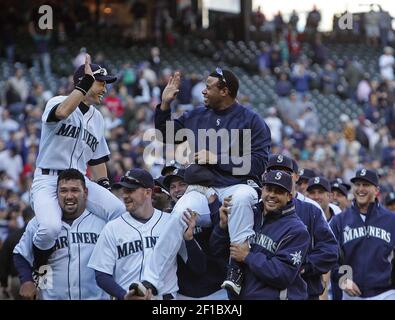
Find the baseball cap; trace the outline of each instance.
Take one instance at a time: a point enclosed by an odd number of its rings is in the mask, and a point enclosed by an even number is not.
[[[148,188],[154,188],[155,184],[154,185],[154,180],[151,174],[147,171],[143,169],[137,168],[127,171],[124,176],[122,176],[119,182],[114,184],[113,186],[116,187],[124,187],[129,189]]]
[[[286,190],[287,192],[292,193],[292,179],[291,175],[283,171],[277,170],[272,170],[274,171],[269,171],[266,175],[264,180],[263,185],[276,185]]]
[[[206,167],[201,165],[195,164],[190,164],[185,170],[184,176],[184,180],[187,184],[192,185],[210,186],[211,185],[214,178],[214,174]]]
[[[348,191],[346,187],[344,187],[346,186],[337,182],[333,182],[331,185],[331,190],[333,191],[335,189],[339,190],[346,198],[348,195]]]
[[[91,63],[90,65],[94,76],[95,80],[101,81],[105,81],[107,83],[112,83],[116,81],[117,77],[109,75],[108,76],[107,70],[99,65]],[[83,64],[75,70],[73,78],[74,82],[74,84],[76,84],[84,77],[85,73],[85,64]]]
[[[309,179],[314,177],[318,175],[316,173],[313,169],[305,168],[303,168],[298,171],[299,178],[297,182],[298,183],[299,183],[305,180],[309,180]]]
[[[356,172],[356,176],[349,180],[353,183],[354,183],[358,180],[363,180],[368,182],[372,184],[377,187],[379,184],[379,180],[377,172],[375,170],[365,169],[367,168],[362,168]]]
[[[333,184],[337,183],[344,186],[347,190],[347,191],[351,190],[351,185],[345,182],[344,181],[342,178],[337,178],[335,179],[330,183]]]
[[[294,172],[294,167],[292,159],[284,155],[280,154],[272,154],[271,156],[270,154],[268,161],[267,170],[272,170],[275,168],[284,168],[289,170],[292,172]]]
[[[331,187],[329,182],[326,178],[317,176],[312,178],[311,177],[308,181],[308,184],[307,191],[312,188],[318,186],[322,187],[325,191],[330,192],[331,192]]]
[[[161,175],[164,176],[165,176],[171,173],[176,169],[180,169],[181,167],[181,165],[177,162],[174,160],[172,160],[167,162],[161,171]]]
[[[184,181],[185,169],[175,169],[172,173],[164,177],[163,184],[166,189],[170,189],[170,185],[173,179],[173,178],[177,177],[182,179]]]
[[[384,201],[385,205],[390,205],[390,204],[395,202],[395,192],[391,192],[387,194]]]

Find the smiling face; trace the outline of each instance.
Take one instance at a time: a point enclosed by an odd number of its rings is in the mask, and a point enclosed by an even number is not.
[[[87,93],[86,97],[90,103],[95,104],[99,104],[102,102],[103,98],[107,91],[106,87],[106,83],[105,81],[101,81],[95,80],[92,86]]]
[[[86,201],[88,193],[88,189],[84,188],[80,180],[74,179],[68,180],[60,180],[58,187],[58,202],[62,210],[63,216],[67,219],[74,219],[81,215],[85,208]]]
[[[356,180],[354,184],[353,191],[354,196],[357,204],[360,209],[362,210],[366,210],[370,203],[373,203],[379,190],[376,186],[366,181],[362,180]]]
[[[324,189],[324,188],[320,186],[316,186],[308,189],[307,192],[308,197],[309,197],[315,201],[321,206],[322,210],[326,211],[328,207],[330,200],[330,196],[329,192]]]
[[[183,195],[185,192],[188,186],[188,184],[184,182],[181,178],[175,177],[171,180],[169,191],[171,197],[173,201],[177,202]]]
[[[143,218],[144,208],[148,202],[152,203],[151,202],[152,189],[140,188],[135,189],[131,189],[123,187],[122,190],[122,197],[125,205],[128,212],[133,213],[135,216]]]
[[[217,109],[222,107],[223,100],[227,95],[227,88],[223,86],[220,79],[216,77],[213,77],[209,76],[206,81],[206,87],[202,92],[204,99],[204,104],[214,109]]]
[[[265,185],[262,190],[262,199],[264,203],[264,207],[266,212],[269,212],[276,211],[282,208],[292,199],[292,195],[283,188],[275,185]]]
[[[333,189],[332,192],[332,199],[331,201],[336,205],[338,205],[343,211],[347,206],[348,208],[348,200],[346,196],[341,192],[336,189]]]

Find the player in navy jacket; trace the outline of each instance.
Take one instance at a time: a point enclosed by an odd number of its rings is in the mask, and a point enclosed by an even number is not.
[[[254,228],[255,234],[249,241],[242,244],[230,243],[230,254],[233,259],[244,263],[244,282],[238,299],[307,299],[307,287],[300,274],[301,269],[309,244],[309,235],[304,224],[300,220],[295,212],[295,206],[292,200],[292,179],[289,174],[279,171],[271,171],[266,176],[262,193],[262,197],[264,205],[264,210],[254,210]],[[214,229],[211,240],[212,251],[216,249],[218,253],[229,248],[229,238],[226,230],[228,209],[226,204],[220,209],[220,223]]]
[[[269,157],[268,171],[275,170],[280,170],[290,173],[293,179],[293,200],[295,207],[295,212],[305,225],[310,235],[310,242],[309,249],[302,267],[302,278],[306,281],[307,285],[308,295],[310,300],[318,300],[324,289],[322,282],[322,275],[331,270],[336,264],[338,257],[338,244],[331,230],[322,213],[316,206],[311,203],[297,199],[295,190],[298,170],[297,163],[287,156],[279,154],[274,154]],[[263,203],[260,202],[261,208]]]
[[[376,198],[378,191],[378,177],[376,171],[361,168],[351,180],[354,185],[354,195],[355,199],[351,207],[333,218],[330,224],[340,246],[342,259],[338,264],[352,266],[352,279],[345,280],[351,276],[348,270],[344,276],[335,270],[334,275],[336,281],[341,278],[340,285],[343,291],[343,299],[373,298],[382,300],[387,299],[395,299],[394,281],[392,277],[393,271],[393,262],[395,243],[395,215],[383,207],[379,203]]]

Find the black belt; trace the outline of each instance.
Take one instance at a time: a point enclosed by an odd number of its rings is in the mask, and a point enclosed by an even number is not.
[[[174,296],[173,295],[169,293],[170,294],[165,294],[162,296],[163,300],[173,300],[174,298]]]
[[[46,169],[42,169],[41,167],[41,172],[43,175],[47,175],[51,174],[51,170],[53,175],[58,175],[64,171],[65,170],[60,170]]]

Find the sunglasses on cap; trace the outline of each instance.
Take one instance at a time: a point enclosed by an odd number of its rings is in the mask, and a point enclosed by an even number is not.
[[[107,76],[108,74],[107,70],[106,69],[101,67],[102,68],[100,68],[97,70],[93,72],[93,75],[99,74],[97,75]]]
[[[120,182],[125,182],[129,184],[137,184],[142,186],[143,187],[145,186],[137,179],[131,177],[125,176],[123,176],[120,178]]]
[[[225,77],[224,77],[222,69],[219,67],[217,67],[215,71],[216,71],[217,75],[218,75],[222,78],[220,78],[223,83],[227,86],[227,83]]]

